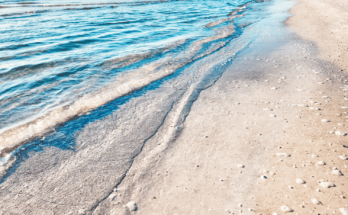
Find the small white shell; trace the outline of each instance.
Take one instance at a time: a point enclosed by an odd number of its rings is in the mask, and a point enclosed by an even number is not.
[[[347,160],[348,158],[344,155],[338,157],[343,160]]]
[[[276,153],[276,156],[281,157],[290,157],[290,154],[286,153]]]
[[[323,119],[320,121],[325,122],[329,122],[331,121],[327,119]]]
[[[305,184],[306,182],[302,179],[296,179],[296,183],[301,184]]]
[[[289,208],[291,207],[285,206],[281,206],[281,210],[284,212],[293,212],[293,209]]]
[[[329,182],[321,182],[320,185],[325,188],[328,188],[336,186],[335,185]]]
[[[343,215],[348,215],[348,210],[345,208],[340,208],[339,210],[342,214]]]
[[[238,164],[237,167],[239,168],[243,168],[246,167],[242,164]]]
[[[80,209],[78,212],[79,215],[84,215],[85,214],[85,210],[84,209]]]
[[[325,165],[325,162],[321,161],[319,161],[315,164],[318,165]]]
[[[336,170],[338,169],[334,170],[333,169],[332,174],[339,176],[342,176],[343,174],[339,171],[341,170]]]
[[[341,136],[346,136],[348,134],[340,131],[335,131],[335,134]]]
[[[115,193],[113,193],[107,198],[111,201],[113,201],[117,196],[117,194]]]
[[[314,198],[311,199],[313,200],[311,200],[313,204],[314,204],[318,205],[322,203],[318,200]]]
[[[126,206],[130,211],[136,211],[137,210],[137,206],[136,203],[131,201],[132,202],[128,202]]]

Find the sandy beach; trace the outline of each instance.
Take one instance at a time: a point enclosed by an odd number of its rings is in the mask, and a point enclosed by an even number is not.
[[[173,92],[181,89],[170,89],[168,95],[153,94],[133,100],[115,115],[109,117],[105,124],[91,124],[81,131],[76,141],[76,149],[79,153],[50,149],[44,157],[38,155],[18,168],[0,187],[1,203],[0,214],[108,214],[113,215],[140,214],[144,215],[235,214],[257,214],[261,215],[292,214],[337,214],[348,215],[348,185],[346,181],[348,173],[348,75],[348,2],[341,0],[306,0],[294,1],[278,0],[269,2],[267,10],[259,13],[272,14],[250,26],[236,40],[236,44],[244,45],[245,49],[238,49],[232,44],[195,64],[189,65],[188,70],[212,70],[212,75],[178,95]],[[137,114],[155,105],[156,99],[166,100],[158,106],[158,111],[144,115]],[[131,123],[112,124],[116,119],[127,119]],[[104,144],[90,146],[85,143],[89,140]],[[215,74],[224,68],[221,78]],[[218,66],[211,68],[212,62],[217,62]],[[101,134],[98,128],[106,127]],[[126,157],[121,152],[130,152]],[[139,146],[132,142],[143,142]]]

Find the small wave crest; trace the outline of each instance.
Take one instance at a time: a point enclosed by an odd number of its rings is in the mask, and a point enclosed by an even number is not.
[[[85,94],[69,105],[59,106],[45,115],[29,123],[7,130],[0,134],[0,157],[4,156],[26,142],[32,139],[43,135],[48,131],[56,126],[99,107],[109,102],[146,86],[155,81],[174,73],[178,69],[194,61],[211,53],[222,45],[206,50],[205,52],[198,54],[202,48],[204,44],[208,43],[231,36],[234,32],[234,26],[230,25],[226,27],[215,29],[216,35],[193,42],[189,47],[175,56],[172,55],[162,58],[133,70],[120,74],[113,83],[93,94]],[[182,40],[153,52],[109,60],[103,65],[112,67],[113,65],[124,66],[136,61],[139,61],[145,58],[150,57],[159,52],[167,51],[184,43],[186,41]],[[130,60],[134,56],[134,61]]]

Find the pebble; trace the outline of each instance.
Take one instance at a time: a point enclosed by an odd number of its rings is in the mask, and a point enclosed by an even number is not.
[[[327,119],[323,119],[320,121],[325,122],[329,122],[331,121]]]
[[[272,117],[276,117],[277,116],[273,114],[269,115]]]
[[[291,207],[285,206],[280,206],[282,207],[280,209],[284,212],[293,212],[293,209],[289,208]]]
[[[131,201],[132,202],[128,202],[126,206],[130,211],[136,211],[137,210],[137,206],[136,203]]]
[[[278,213],[274,213],[271,215],[280,215]]]
[[[276,153],[276,156],[281,157],[290,157],[291,155],[287,153]]]
[[[315,107],[310,107],[311,110],[321,110],[319,108]]]
[[[313,204],[314,204],[318,205],[322,203],[318,200],[314,198],[311,199],[313,200],[311,200]]]
[[[344,106],[340,108],[344,109],[348,109],[348,107]]]
[[[348,209],[344,208],[340,208],[339,210],[342,214],[343,215],[348,215]]]
[[[320,182],[322,183],[318,183],[323,187],[326,188],[335,187],[335,185],[329,182]]]
[[[275,87],[270,88],[273,90],[277,90],[277,88]]]
[[[246,167],[242,164],[238,164],[237,167],[239,168],[243,168]]]
[[[330,98],[328,97],[330,96],[324,96],[321,98],[326,99]]]
[[[302,179],[296,179],[296,183],[301,184],[305,184],[306,182]]]

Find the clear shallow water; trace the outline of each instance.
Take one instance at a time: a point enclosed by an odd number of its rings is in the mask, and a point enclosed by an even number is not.
[[[89,1],[6,1],[0,3],[0,27],[1,31],[0,48],[0,134],[1,148],[27,140],[44,131],[79,115],[86,113],[119,97],[141,88],[156,80],[166,77],[178,69],[200,58],[210,54],[225,44],[217,42],[235,33],[232,21],[248,13],[244,4],[252,1],[244,0],[221,0],[161,1],[105,1],[101,2]]]

